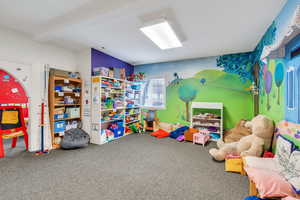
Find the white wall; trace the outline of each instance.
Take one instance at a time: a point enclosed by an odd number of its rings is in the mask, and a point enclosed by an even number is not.
[[[30,78],[31,88],[28,94],[30,98],[30,151],[35,151],[39,150],[40,145],[39,113],[40,109],[39,105],[40,105],[43,92],[43,70],[45,64],[50,64],[50,66],[54,66],[57,68],[72,71],[77,71],[77,61],[75,53],[71,51],[51,45],[39,43],[30,39],[31,38],[26,35],[9,30],[0,28],[0,64],[7,63],[11,64],[4,66],[0,66],[0,68],[3,68],[16,65],[22,65],[30,67],[32,74]]]
[[[88,133],[90,133],[91,129],[91,79],[91,50],[92,49],[88,48],[77,53],[77,65],[78,63],[77,71],[80,72],[82,80],[83,80],[83,119],[82,117],[83,126],[82,128]]]

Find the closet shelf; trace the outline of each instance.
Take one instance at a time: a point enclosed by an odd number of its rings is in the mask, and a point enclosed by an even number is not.
[[[76,117],[74,118],[68,118],[58,119],[53,120],[55,121],[64,121],[77,120],[82,118],[80,117]]]
[[[63,107],[66,106],[64,107],[71,106],[81,106],[81,104],[55,104],[56,107]]]

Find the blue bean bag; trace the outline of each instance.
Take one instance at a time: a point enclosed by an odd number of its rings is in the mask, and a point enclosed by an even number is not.
[[[168,137],[175,139],[182,135],[184,135],[184,132],[190,128],[188,126],[184,126],[182,127],[177,129],[171,132],[170,131],[170,136]]]

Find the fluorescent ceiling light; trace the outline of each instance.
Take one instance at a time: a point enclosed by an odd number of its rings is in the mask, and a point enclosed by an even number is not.
[[[152,25],[143,27],[139,29],[144,33],[144,34],[158,46],[163,50],[168,49],[180,47],[182,47],[182,44],[178,38],[176,34],[170,25],[167,21],[162,21],[162,22]]]

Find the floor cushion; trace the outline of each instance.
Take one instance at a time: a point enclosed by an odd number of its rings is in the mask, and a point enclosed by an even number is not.
[[[161,132],[162,131],[164,130],[160,129],[156,131],[155,131],[149,134],[152,136],[157,137]]]
[[[190,128],[184,132],[185,141],[191,141],[192,143],[193,139],[193,134],[199,132],[199,130],[194,128]]]
[[[246,167],[245,166],[245,170],[250,180],[254,182],[259,193],[260,197],[265,198],[280,197],[295,196],[295,194],[292,187],[279,173],[269,170]]]
[[[180,142],[184,141],[185,137],[184,135],[181,135],[175,139]]]
[[[184,132],[188,129],[190,128],[188,126],[184,126],[182,127],[177,129],[171,132],[169,137],[175,139],[179,137],[180,135],[184,135]]]
[[[286,180],[292,185],[294,189],[297,194],[300,194],[300,150],[294,150],[291,155],[286,170],[285,169],[282,173]]]
[[[169,137],[170,133],[166,131],[160,129],[159,134],[155,137],[160,138],[162,138]]]

